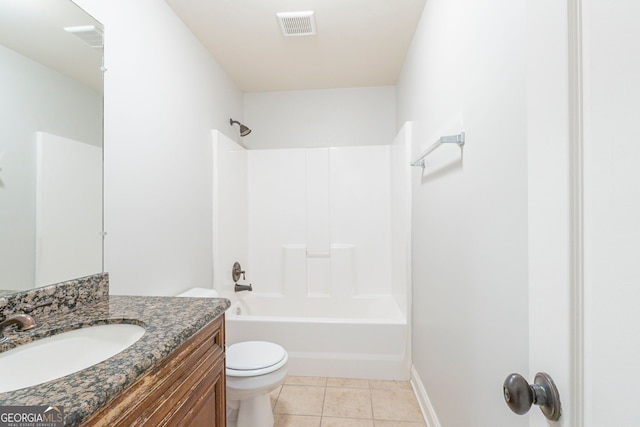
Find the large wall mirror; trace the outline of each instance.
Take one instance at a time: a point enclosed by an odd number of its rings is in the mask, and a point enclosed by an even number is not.
[[[103,272],[102,199],[103,91],[102,77],[103,26],[70,0],[0,0],[0,293],[18,291]]]

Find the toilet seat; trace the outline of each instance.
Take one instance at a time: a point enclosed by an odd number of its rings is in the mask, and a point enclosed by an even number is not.
[[[228,376],[243,377],[257,376],[270,373],[276,371],[287,363],[288,357],[287,352],[280,346],[273,343],[261,341],[247,341],[234,344],[227,348],[226,355],[226,372]]]

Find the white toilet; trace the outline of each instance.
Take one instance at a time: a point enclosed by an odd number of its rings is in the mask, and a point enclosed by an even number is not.
[[[274,422],[269,393],[282,384],[287,374],[288,353],[280,346],[273,343],[261,341],[248,341],[234,344],[228,347],[226,355],[226,387],[229,424],[235,422],[236,427],[273,427]]]
[[[277,344],[261,341],[248,341],[234,344],[228,347],[226,351],[226,373],[227,421],[229,426],[244,427],[273,427],[274,422],[269,393],[282,384],[287,374],[287,367],[288,355],[285,349]],[[214,298],[219,296],[214,289],[194,288],[182,293],[177,296],[204,297]]]

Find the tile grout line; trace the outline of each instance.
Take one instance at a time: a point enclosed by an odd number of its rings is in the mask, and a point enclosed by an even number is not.
[[[368,391],[369,389],[369,393],[371,408],[372,424],[375,426],[374,414],[374,410],[373,395],[371,387],[371,383],[372,382],[368,381],[369,386]]]
[[[326,398],[326,388],[328,379],[326,377],[324,378],[323,387],[322,402],[321,406],[320,415],[320,427],[322,423],[322,419],[324,412],[324,405]]]
[[[323,387],[320,416],[319,415],[320,427],[321,427],[324,421],[335,418],[335,416],[327,416],[324,412],[328,389],[329,388],[344,390],[368,390],[371,409],[370,418],[337,417],[339,418],[352,419],[356,419],[364,421],[370,421],[374,427],[376,424],[376,420],[374,412],[374,406],[373,391],[378,389],[389,390],[394,390],[397,388],[392,386],[386,387],[382,384],[378,384],[378,387],[373,387],[370,380],[367,380],[367,386],[363,387],[351,384],[352,385],[329,385],[329,377],[324,377],[323,385],[317,384],[289,384],[283,383],[275,399],[273,408],[275,408],[282,396],[283,390],[285,385],[315,387]],[[419,421],[406,421],[419,426],[424,426],[424,421],[423,419]],[[397,422],[401,420],[389,419],[385,421],[393,421]],[[295,414],[289,414],[292,416]]]

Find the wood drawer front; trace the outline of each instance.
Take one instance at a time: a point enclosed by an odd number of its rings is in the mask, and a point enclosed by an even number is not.
[[[165,425],[175,426],[180,425],[225,426],[225,409],[224,314],[210,323],[174,351],[156,367],[142,377],[104,408],[93,415],[83,426],[151,426],[155,427]],[[202,418],[202,424],[195,424],[190,417]],[[213,413],[208,412],[205,402],[209,404]],[[218,421],[214,424],[211,417]]]

